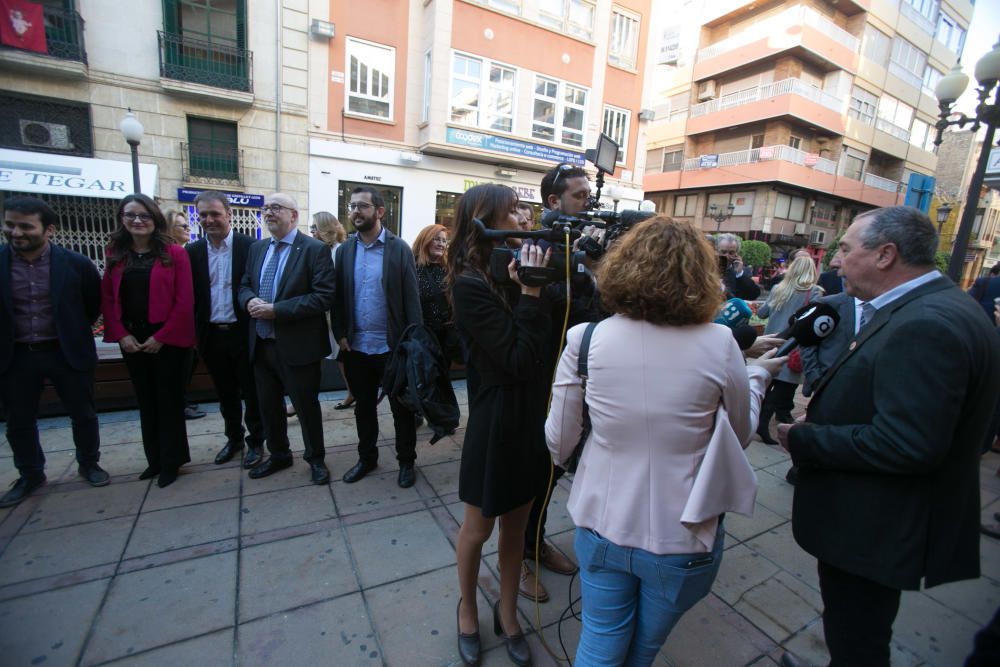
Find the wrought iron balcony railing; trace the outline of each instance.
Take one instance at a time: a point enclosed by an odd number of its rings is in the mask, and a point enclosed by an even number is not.
[[[83,19],[76,11],[47,7],[43,7],[47,55],[60,59],[80,62],[86,64],[87,58],[83,40]],[[15,48],[4,44],[3,49]]]
[[[182,169],[184,181],[223,185],[242,184],[243,151],[238,149],[230,152],[220,150],[204,151],[188,143],[182,143]]]
[[[253,92],[252,79],[252,51],[222,44],[190,38],[182,35],[158,31],[160,54],[160,71],[161,77],[244,92]]]

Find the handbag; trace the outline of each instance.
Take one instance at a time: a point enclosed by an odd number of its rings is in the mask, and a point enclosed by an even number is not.
[[[586,401],[586,392],[588,377],[588,360],[590,344],[593,332],[598,322],[588,323],[583,335],[578,356],[577,374],[581,378],[583,394],[582,409],[582,430],[579,440],[565,466],[566,470],[571,473],[575,473],[585,445],[590,435],[592,428],[589,412],[589,408]]]
[[[804,368],[801,357],[799,348],[797,346],[789,355],[786,365],[789,370],[796,373],[799,373],[803,372]],[[806,296],[805,305],[808,305],[811,293],[811,287]]]

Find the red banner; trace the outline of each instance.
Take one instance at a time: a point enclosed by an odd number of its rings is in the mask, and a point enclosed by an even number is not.
[[[47,53],[44,18],[42,6],[25,0],[0,0],[0,43],[13,47],[43,53]]]

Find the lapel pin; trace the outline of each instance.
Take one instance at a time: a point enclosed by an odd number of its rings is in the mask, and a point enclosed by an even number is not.
[[[857,347],[857,341],[855,340],[851,342],[849,346],[849,350],[852,351]]]

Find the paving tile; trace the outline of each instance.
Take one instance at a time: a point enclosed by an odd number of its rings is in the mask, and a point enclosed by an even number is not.
[[[0,604],[0,653],[6,665],[75,665],[93,617],[100,604],[110,580],[104,579],[7,601]]]
[[[266,617],[240,626],[238,632],[238,660],[241,667],[272,667],[276,665],[384,665],[381,653],[360,593]]]
[[[328,486],[311,485],[309,486],[244,497],[241,513],[242,535],[253,534],[290,526],[335,518],[334,504]],[[281,475],[283,471],[276,474]]]
[[[382,519],[347,527],[348,539],[360,572],[360,579],[363,587],[368,588],[387,582],[429,571],[455,562],[455,553],[428,510]]]
[[[457,461],[461,459],[462,444],[461,440],[457,440],[452,436],[446,436],[433,445],[429,445],[428,438],[418,439],[417,450],[417,464],[418,468],[429,465],[451,461]]]
[[[925,595],[941,603],[948,608],[958,612],[972,621],[981,625],[986,625],[1000,607],[1000,582],[981,577],[977,579],[957,582],[934,587],[924,591]]]
[[[143,449],[140,443],[106,446],[102,443],[100,464],[112,477],[113,483],[122,478],[132,481],[136,481],[139,474],[149,467]]]
[[[743,545],[738,545],[724,552],[718,575],[711,590],[719,597],[730,605],[736,604],[746,592],[767,580],[780,571],[780,567]]]
[[[784,480],[785,469],[781,469],[779,477],[765,470],[757,470],[758,483],[757,504],[765,507],[775,513],[786,518],[791,518],[792,510],[793,487]]]
[[[367,590],[366,595],[373,622],[385,652],[385,662],[390,665],[445,665],[460,664],[456,644],[456,609],[459,599],[457,570],[455,566]],[[499,645],[501,641],[492,633],[492,614],[490,605],[479,591],[477,601],[481,639],[486,650]]]
[[[397,471],[379,474],[370,474],[360,481],[352,484],[336,481],[331,484],[339,515],[343,516],[395,506],[421,499],[415,487],[404,489],[399,487]]]
[[[188,466],[207,464],[214,464],[215,457],[226,443],[227,439],[223,432],[218,432],[201,435],[192,435],[190,423],[188,421],[188,434],[189,450],[191,461]]]
[[[812,623],[820,616],[822,609],[819,593],[785,572],[779,572],[773,577],[745,592],[733,608],[776,642],[782,642]]]
[[[684,614],[667,639],[660,654],[673,667],[701,667],[707,665],[745,665],[762,654],[762,650],[749,640],[744,630],[733,623],[734,617],[721,614],[707,597]]]
[[[745,542],[750,549],[765,557],[818,591],[819,587],[816,559],[798,546],[793,537],[791,521],[766,532]]]
[[[780,447],[767,445],[755,438],[744,451],[753,468],[756,469],[766,468],[779,463],[788,461],[791,458]]]
[[[293,466],[264,478],[254,479],[247,478],[248,470],[241,470],[240,474],[244,476],[242,488],[242,495],[247,496],[312,485],[310,468],[301,461],[296,461]],[[334,478],[334,469],[330,468],[331,478]],[[329,456],[327,462],[329,467]]]
[[[931,664],[940,666],[961,665],[972,649],[974,636],[982,624],[971,621],[921,592],[904,591],[901,599],[900,610],[893,628],[893,639],[905,648],[920,656]]]
[[[236,582],[236,554],[231,552],[120,575],[114,580],[104,606],[94,625],[93,633],[82,661],[82,665],[92,665],[233,626]]]
[[[576,653],[583,624],[567,612],[560,622],[551,624],[544,628],[542,634],[550,649],[563,660],[574,660]],[[580,614],[580,605],[578,602],[575,607],[576,614]],[[566,603],[562,602],[561,606],[565,608]]]
[[[728,513],[725,518],[725,532],[742,542],[749,539],[789,521],[789,519],[772,511],[757,503],[752,517],[747,517],[733,513]]]
[[[532,570],[540,574],[540,581],[550,595],[550,601],[539,605],[537,609],[535,603],[521,596],[518,599],[518,607],[523,617],[521,620],[524,631],[537,627],[539,614],[541,618],[541,627],[546,627],[557,622],[571,599],[577,599],[580,595],[580,586],[579,577],[556,574],[543,567],[537,567],[535,563],[531,563]],[[548,538],[548,541],[575,561],[575,554],[573,548],[574,532],[570,531]],[[498,574],[496,559],[490,559],[489,564],[494,573]]]
[[[18,535],[11,542],[0,559],[0,585],[4,585],[54,575],[118,561],[122,553],[133,523],[133,517],[123,517],[99,522]]]
[[[829,653],[825,643],[822,620],[817,619],[805,627],[795,633],[782,644],[784,649],[802,660],[811,665],[827,665],[830,661]],[[897,667],[894,662],[892,667]]]
[[[210,502],[150,512],[143,512],[139,517],[125,553],[127,559],[237,537],[239,527],[239,499],[233,499]]]
[[[566,506],[569,496],[569,490],[560,485],[556,485],[552,492],[550,501],[548,506],[545,527],[545,531],[547,535],[551,535],[575,529],[575,525]]]
[[[21,530],[25,533],[132,515],[137,513],[148,488],[147,482],[123,482],[95,488],[90,487],[61,492],[57,491],[41,496],[39,504]]]
[[[342,533],[338,530],[319,532],[299,537],[277,541],[244,549],[240,561],[240,620],[243,622],[295,607],[317,602],[359,590],[358,585]]]
[[[456,493],[458,490],[459,464],[458,460],[434,465],[421,466],[420,472],[430,484],[438,496],[442,496],[449,493]]]
[[[193,666],[204,665],[220,666],[233,664],[233,628],[223,630],[148,651],[109,663],[115,667],[152,667],[176,665],[188,665]]]
[[[996,581],[1000,581],[1000,540],[995,539],[982,536],[980,540],[980,562],[982,575]]]
[[[220,467],[220,468],[188,473],[182,467],[180,476],[174,484],[162,489],[155,485],[151,485],[149,493],[142,507],[143,512],[153,511],[193,504],[238,497],[240,493],[240,484],[241,470],[236,467]]]

